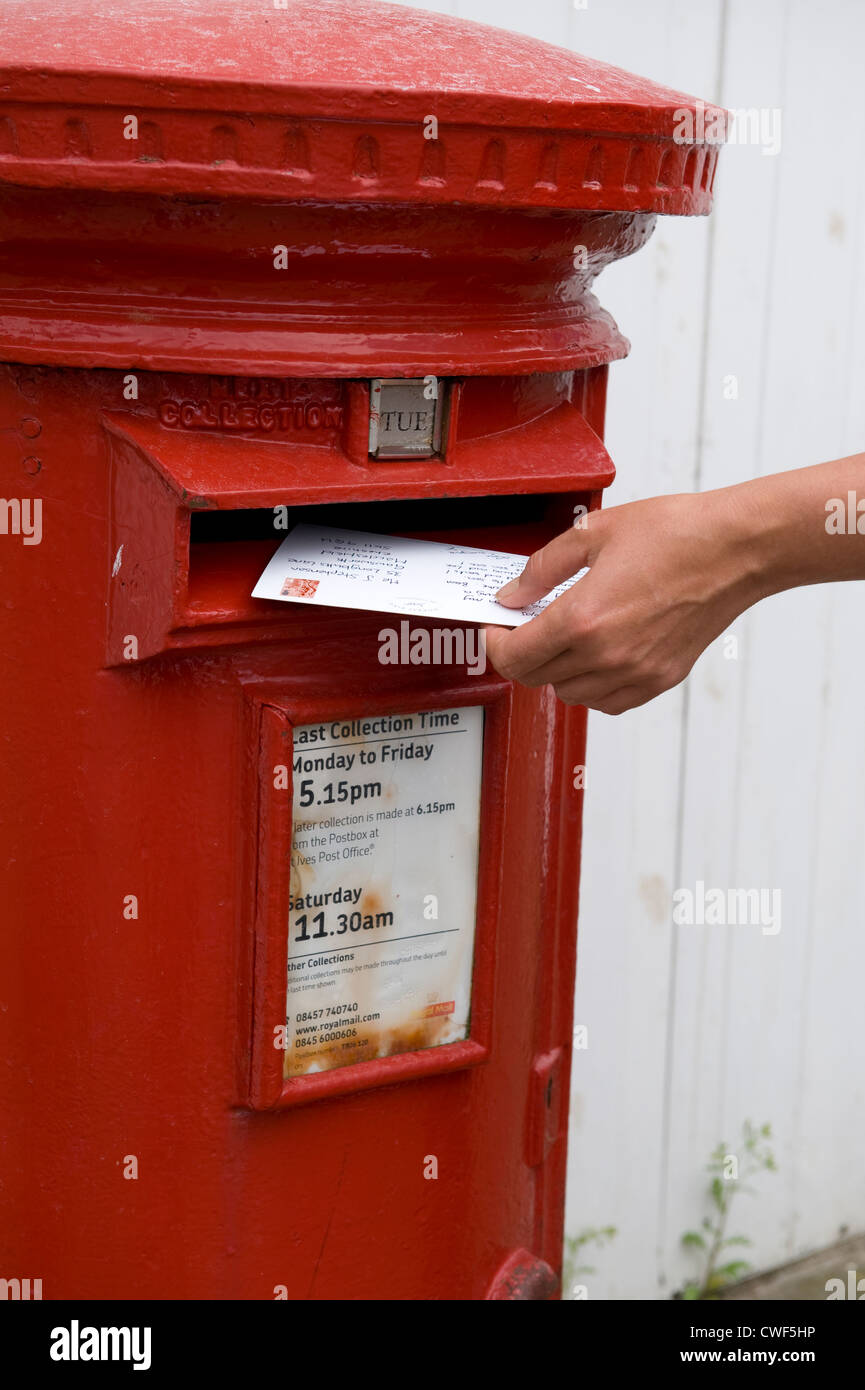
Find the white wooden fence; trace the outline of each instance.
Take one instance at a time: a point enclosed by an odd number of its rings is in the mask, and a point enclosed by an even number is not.
[[[773,1125],[778,1172],[760,1177],[756,1196],[738,1195],[730,1229],[752,1237],[754,1266],[766,1268],[865,1228],[865,593],[861,584],[806,589],[767,601],[734,625],[739,657],[729,660],[720,639],[702,658],[686,685],[619,719],[591,715],[576,1020],[588,1029],[588,1047],[574,1053],[568,1231],[613,1224],[619,1233],[605,1250],[584,1255],[597,1272],[581,1278],[591,1298],[667,1298],[693,1267],[679,1239],[705,1215],[706,1160],[720,1139],[735,1153],[744,1118]],[[630,359],[611,368],[607,441],[620,472],[609,502],[673,491],[699,490],[865,450],[865,6],[857,0],[588,0],[586,9],[567,0],[428,0],[423,6],[533,34],[728,106],[781,111],[781,149],[775,155],[738,143],[722,152],[711,219],[662,219],[647,249],[601,275],[598,295],[633,344]],[[774,936],[752,927],[675,927],[671,893],[700,880],[708,886],[782,890],[782,927]]]

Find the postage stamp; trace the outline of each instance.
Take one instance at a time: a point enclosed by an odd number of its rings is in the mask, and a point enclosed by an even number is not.
[[[290,598],[309,598],[315,595],[319,585],[319,580],[314,580],[299,578],[289,578],[284,581],[280,591],[282,596]]]

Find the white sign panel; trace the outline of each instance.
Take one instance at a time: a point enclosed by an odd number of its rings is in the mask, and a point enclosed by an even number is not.
[[[483,708],[473,707],[343,719],[295,728],[293,756],[293,840],[291,857],[285,1078],[293,1077],[465,1039],[469,1035],[472,966],[476,910],[483,725]]]

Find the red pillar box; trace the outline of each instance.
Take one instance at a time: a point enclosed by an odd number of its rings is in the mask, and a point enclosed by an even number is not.
[[[556,1296],[560,1269],[581,808],[574,772],[584,761],[585,713],[463,665],[380,663],[381,614],[254,600],[250,590],[289,526],[300,520],[528,553],[597,505],[614,469],[601,441],[607,364],[628,346],[588,288],[603,265],[642,246],[658,213],[707,213],[718,148],[675,137],[692,99],[528,38],[384,4],[134,5],[36,0],[6,15],[0,62],[0,166],[3,257],[0,328],[6,649],[7,851],[12,870],[3,947],[5,1277],[42,1279],[43,1298],[541,1299]]]

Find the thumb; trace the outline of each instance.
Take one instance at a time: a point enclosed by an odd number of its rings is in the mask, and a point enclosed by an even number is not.
[[[521,575],[507,583],[495,596],[498,602],[508,608],[525,608],[574,575],[587,564],[590,553],[595,548],[597,537],[590,541],[589,530],[584,526],[570,528],[530,556]]]

